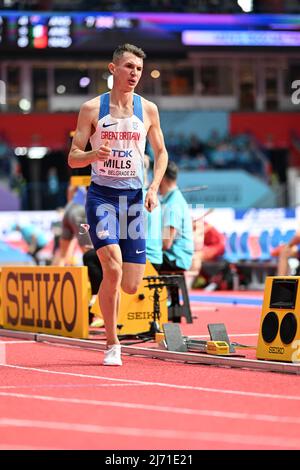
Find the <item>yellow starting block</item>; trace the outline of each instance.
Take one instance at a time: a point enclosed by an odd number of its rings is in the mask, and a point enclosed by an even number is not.
[[[155,341],[156,343],[160,343],[160,342],[165,340],[165,336],[163,332],[159,332],[161,333],[156,333],[155,336]]]
[[[222,341],[207,341],[206,347],[206,351],[208,354],[215,355],[228,355],[229,353],[229,346],[226,342]]]

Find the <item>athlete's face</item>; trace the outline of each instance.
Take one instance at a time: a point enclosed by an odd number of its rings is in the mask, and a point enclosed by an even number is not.
[[[137,85],[141,77],[143,68],[143,59],[140,58],[129,52],[126,52],[114,63],[109,64],[109,69],[113,75],[114,79],[114,85],[126,91],[133,91]]]

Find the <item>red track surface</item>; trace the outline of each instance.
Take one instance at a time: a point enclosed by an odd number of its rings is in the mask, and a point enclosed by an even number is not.
[[[297,376],[178,363],[134,356],[124,356],[123,367],[101,367],[103,352],[89,351],[71,347],[50,345],[1,337],[0,342],[0,353],[5,344],[6,364],[0,366],[1,379],[0,388],[0,449],[105,449],[109,450],[138,449],[300,449],[300,380]],[[183,333],[192,336],[207,335],[207,323],[225,322],[231,340],[246,344],[256,345],[260,316],[260,307],[228,306],[192,303],[193,314],[198,317],[192,325],[181,324]]]

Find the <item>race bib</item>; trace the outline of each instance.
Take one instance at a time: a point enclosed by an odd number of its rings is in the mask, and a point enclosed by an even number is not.
[[[130,177],[133,178],[137,176],[137,171],[135,162],[132,156],[128,152],[124,151],[119,151],[119,155],[115,156],[113,155],[109,157],[106,161],[97,161],[97,174],[99,175],[111,177],[126,178]]]

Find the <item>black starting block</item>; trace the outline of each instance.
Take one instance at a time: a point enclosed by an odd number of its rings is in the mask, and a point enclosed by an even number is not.
[[[147,287],[151,289],[155,289],[157,285],[163,286],[167,287],[170,298],[170,304],[168,307],[168,320],[173,322],[180,323],[181,321],[181,317],[185,317],[188,324],[193,322],[190,306],[189,297],[184,275],[182,274],[162,274],[158,276],[148,276],[144,278],[148,283]],[[180,303],[179,295],[181,292],[183,303]]]
[[[186,342],[185,342],[178,324],[166,323],[164,324],[163,325],[163,330],[164,332],[167,349],[170,351],[181,352],[187,352],[188,348]]]
[[[175,352],[197,352],[216,355],[244,357],[246,356],[236,354],[234,346],[230,342],[226,329],[225,324],[209,324],[208,327],[210,335],[210,341],[200,340],[195,340],[188,337],[182,336],[180,328],[178,324],[166,323],[168,324],[163,324],[163,329],[165,337],[165,343],[167,350]]]
[[[234,347],[230,342],[227,332],[225,324],[221,323],[216,323],[218,324],[208,324],[207,326],[209,331],[210,337],[212,341],[222,341],[227,343],[229,347],[229,352],[231,353],[235,353],[236,351]]]

